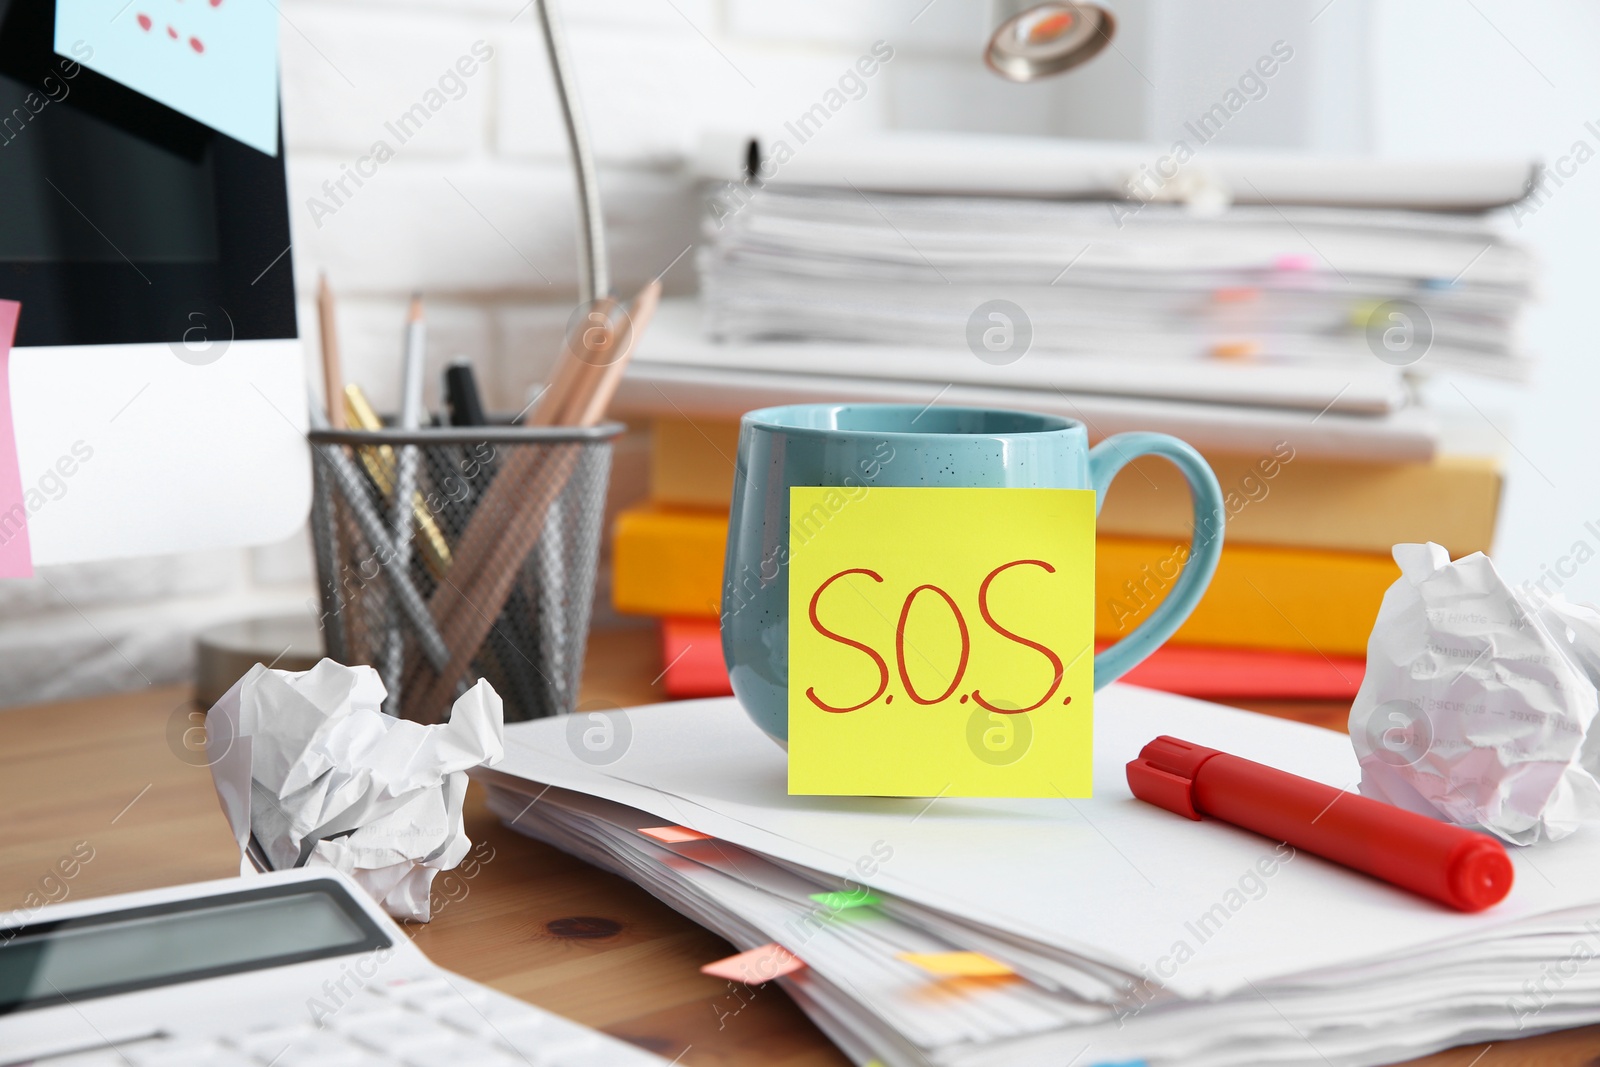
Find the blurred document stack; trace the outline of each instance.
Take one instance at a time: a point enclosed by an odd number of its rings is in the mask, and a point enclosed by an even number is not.
[[[1056,412],[1084,421],[1093,440],[1131,429],[1169,431],[1197,446],[1214,466],[1228,503],[1228,546],[1211,591],[1168,649],[1129,680],[1201,696],[1352,697],[1382,591],[1399,575],[1387,552],[1398,541],[1436,540],[1457,556],[1490,548],[1502,484],[1499,458],[1457,446],[1445,421],[1416,400],[1420,381],[1438,369],[1518,380],[1529,368],[1516,327],[1534,280],[1530,254],[1506,237],[1494,210],[1520,199],[1536,171],[1527,162],[1411,163],[1232,154],[1203,147],[1181,166],[1168,149],[968,136],[891,135],[797,146],[709,143],[702,159],[706,212],[699,258],[702,298],[665,309],[624,387],[623,403],[656,420],[651,502],[624,515],[617,530],[614,593],[619,609],[664,617],[669,689],[684,696],[724,692],[714,637],[738,414],[768,404],[815,401],[975,404]],[[1126,634],[1162,599],[1183,556],[1191,519],[1183,479],[1160,461],[1141,461],[1117,478],[1100,519],[1096,633],[1108,642]]]

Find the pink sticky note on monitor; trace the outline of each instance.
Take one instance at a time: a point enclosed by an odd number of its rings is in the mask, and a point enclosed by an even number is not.
[[[0,300],[0,578],[32,577],[33,571],[27,527],[27,512],[19,469],[9,384],[9,359],[21,305],[17,301]]]

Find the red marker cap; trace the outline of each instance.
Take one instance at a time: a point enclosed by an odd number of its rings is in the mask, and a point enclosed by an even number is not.
[[[1209,815],[1352,868],[1466,912],[1480,911],[1503,900],[1511,888],[1514,868],[1502,844],[1487,835],[1436,820],[1245,759],[1163,735],[1150,742],[1127,767],[1128,785],[1137,798],[1193,819]]]

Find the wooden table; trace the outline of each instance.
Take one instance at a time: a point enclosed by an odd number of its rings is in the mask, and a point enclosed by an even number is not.
[[[848,1062],[775,985],[736,1000],[726,983],[699,975],[698,966],[731,953],[731,947],[631,884],[501,827],[473,786],[465,816],[470,837],[494,850],[478,872],[438,905],[433,923],[414,928],[417,945],[439,964],[689,1065],[758,1064],[780,1067],[837,1067]],[[203,762],[192,750],[198,718],[186,688],[163,688],[106,698],[0,711],[0,909],[20,908],[38,899],[80,898],[228,876],[237,871],[237,856]],[[663,699],[653,680],[659,668],[653,634],[643,630],[598,633],[592,642],[582,699],[625,706]],[[1413,1062],[1430,1067],[1510,1067],[1514,1065],[1593,1065],[1600,1046],[1600,1026],[1518,1041],[1460,1048]],[[1335,705],[1255,705],[1255,709],[1342,729],[1346,709]],[[57,861],[75,848],[93,848],[93,857],[67,882],[52,875]]]

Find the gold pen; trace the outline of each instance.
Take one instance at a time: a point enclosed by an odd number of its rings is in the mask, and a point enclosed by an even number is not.
[[[413,493],[413,512],[418,529],[422,535],[426,560],[436,576],[442,576],[452,563],[451,551],[421,492]],[[380,491],[386,494],[393,493],[397,465],[394,450],[387,445],[361,447],[357,451],[369,475]],[[345,408],[351,427],[371,431],[384,429],[382,423],[358,384],[349,384],[345,386]]]

